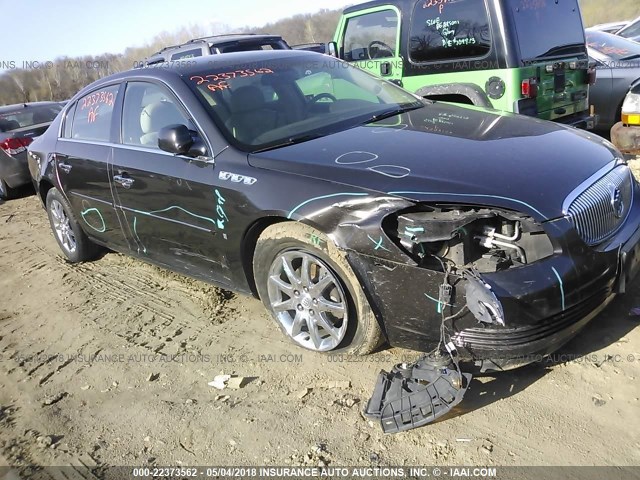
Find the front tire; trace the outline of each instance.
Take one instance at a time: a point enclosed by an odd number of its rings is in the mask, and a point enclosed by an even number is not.
[[[69,204],[62,194],[55,188],[51,188],[48,193],[46,199],[46,207],[50,223],[54,236],[66,258],[72,263],[77,263],[95,259],[102,249],[92,242],[87,236],[80,226],[75,217]]]
[[[285,335],[297,345],[316,352],[337,352],[362,355],[370,353],[381,344],[382,337],[381,330],[358,281],[349,264],[337,247],[320,232],[303,224],[290,222],[273,225],[267,228],[258,239],[253,262],[255,282],[260,298]]]

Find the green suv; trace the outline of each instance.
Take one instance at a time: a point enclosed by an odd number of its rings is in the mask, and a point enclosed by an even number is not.
[[[523,114],[585,128],[594,128],[596,119],[588,100],[589,85],[595,82],[595,70],[590,67],[581,15],[577,0],[376,0],[347,8],[340,19],[334,40],[340,57],[370,72],[392,81],[421,96],[437,100],[470,104]]]

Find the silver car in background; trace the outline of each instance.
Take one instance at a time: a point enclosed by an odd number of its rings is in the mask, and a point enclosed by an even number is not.
[[[27,159],[27,148],[35,138],[43,134],[62,109],[63,104],[55,102],[36,102],[4,106],[0,107],[0,199],[10,199],[15,189],[31,182]]]

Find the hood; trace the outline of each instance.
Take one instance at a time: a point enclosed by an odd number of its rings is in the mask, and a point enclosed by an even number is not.
[[[385,193],[416,201],[431,201],[479,204],[518,210],[542,221],[562,216],[563,200],[579,185],[618,156],[614,146],[595,135],[553,123],[518,115],[440,103],[436,103],[376,123],[360,126],[295,145],[249,155],[251,166],[312,177],[361,189]]]

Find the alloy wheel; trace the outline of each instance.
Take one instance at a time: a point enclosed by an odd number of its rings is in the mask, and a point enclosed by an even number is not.
[[[298,344],[308,349],[323,352],[335,349],[343,340],[347,331],[349,315],[347,297],[339,279],[325,262],[306,252],[295,250],[289,250],[278,255],[274,260],[269,271],[268,286],[269,303],[278,321],[289,336]]]
[[[51,203],[50,208],[54,229],[59,240],[63,248],[70,254],[75,252],[77,247],[76,239],[68,217],[62,205],[59,201],[54,199]]]

